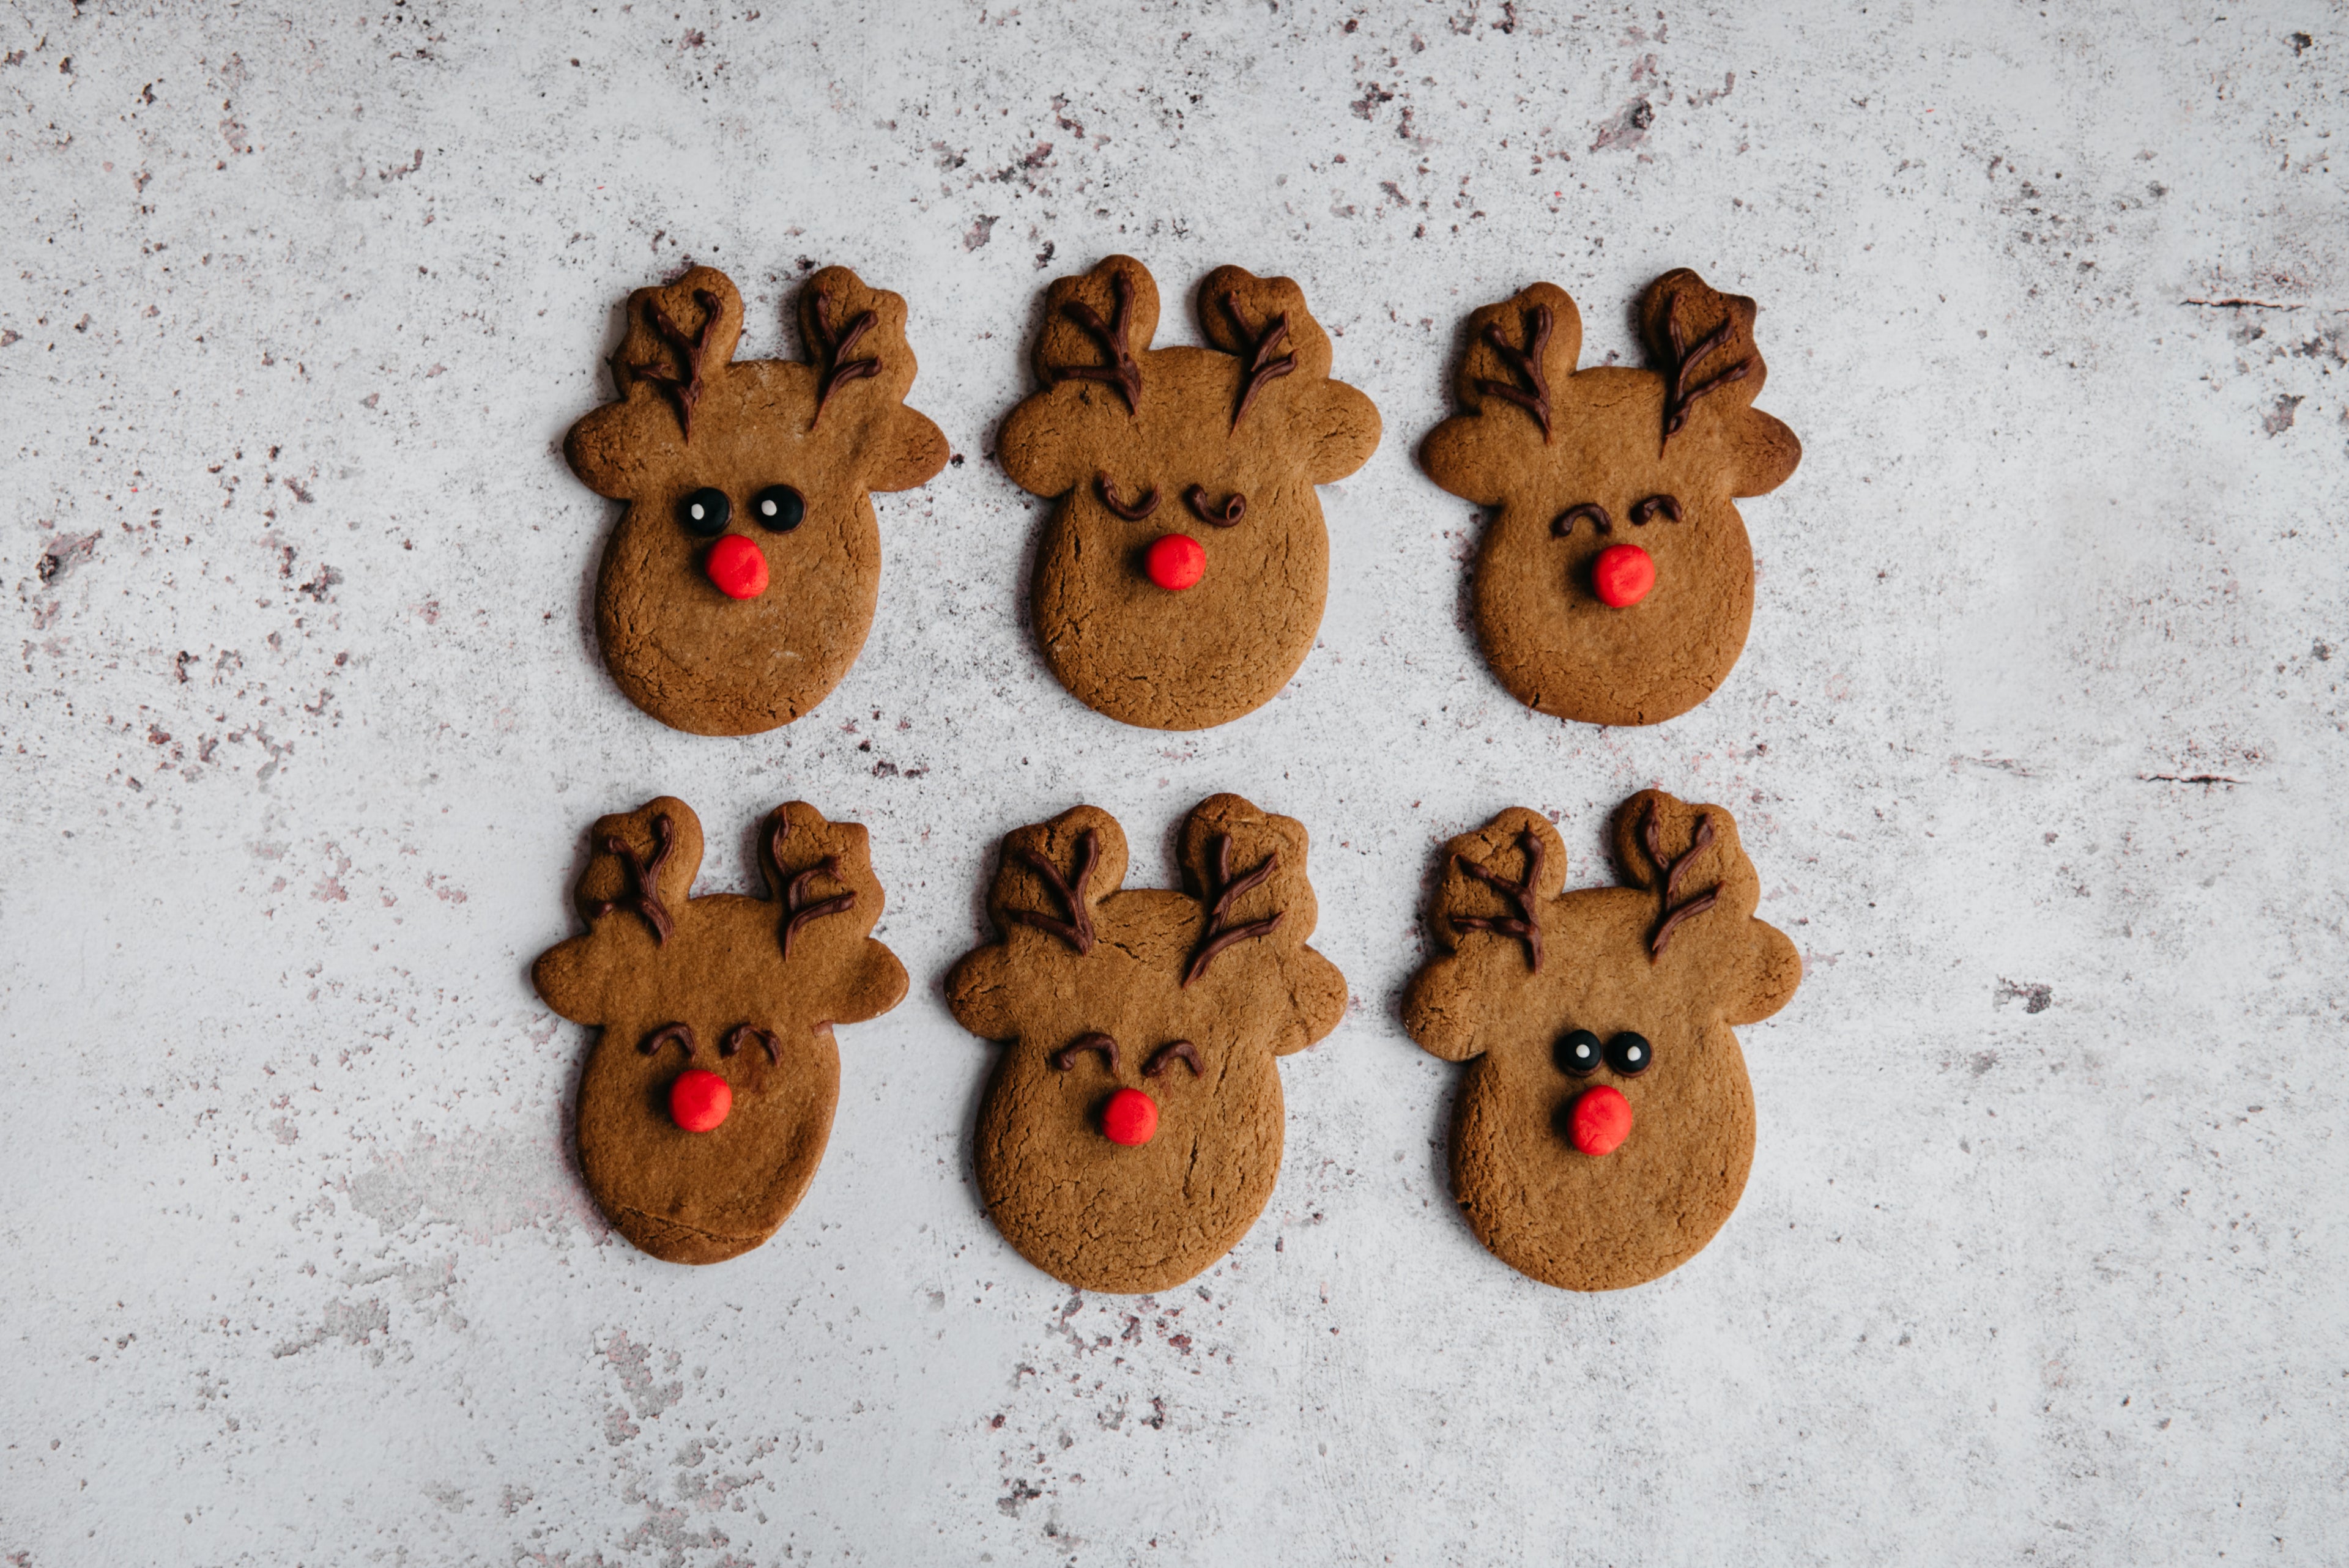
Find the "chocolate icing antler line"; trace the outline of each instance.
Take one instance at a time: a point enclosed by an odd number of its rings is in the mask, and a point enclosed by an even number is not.
[[[1488,397],[1496,397],[1526,409],[1537,421],[1547,445],[1552,433],[1551,407],[1543,360],[1553,326],[1553,315],[1549,304],[1536,304],[1526,316],[1527,346],[1522,350],[1507,343],[1497,322],[1487,323],[1482,332],[1483,340],[1498,354],[1512,371],[1524,377],[1532,388],[1529,392],[1505,382],[1479,378],[1475,383],[1478,391]]]
[[[697,1050],[694,1032],[688,1025],[681,1022],[673,1022],[660,1026],[647,1035],[640,1042],[638,1047],[640,1053],[647,1057],[655,1055],[662,1046],[673,1040],[680,1044],[687,1057],[691,1058]]]
[[[599,918],[625,903],[643,918],[654,933],[657,945],[664,944],[673,931],[673,920],[658,894],[657,879],[673,849],[673,833],[669,815],[660,812],[650,819],[655,851],[649,861],[640,860],[634,847],[618,834],[606,835],[602,847],[605,851],[619,858],[630,882],[630,890],[616,899],[598,902],[589,909],[590,916]]]
[[[718,1052],[721,1057],[730,1057],[736,1055],[744,1044],[754,1041],[764,1047],[772,1064],[780,1065],[780,1042],[777,1035],[746,1022],[737,1025],[722,1037]]]
[[[1047,859],[1023,846],[1011,846],[1012,853],[1037,874],[1061,899],[1071,913],[1066,921],[1028,910],[1006,909],[1001,913],[1005,920],[1031,926],[1067,941],[1080,955],[1089,954],[1093,942],[1093,927],[1088,902],[1088,882],[1096,862],[1097,848],[1093,830],[1087,829],[1078,836],[1071,878],[1064,879]]]
[[[1554,520],[1552,526],[1553,536],[1561,538],[1569,537],[1577,521],[1585,519],[1589,520],[1599,532],[1611,532],[1612,520],[1605,508],[1594,502],[1585,502],[1569,508]]]
[[[1142,380],[1141,369],[1129,346],[1128,338],[1131,284],[1123,273],[1115,273],[1111,279],[1115,306],[1111,321],[1104,323],[1097,311],[1081,300],[1071,300],[1063,306],[1065,314],[1093,335],[1112,356],[1108,366],[1048,366],[1046,377],[1053,385],[1071,379],[1095,380],[1116,387],[1127,404],[1131,414],[1137,413]]]
[[[1054,1053],[1050,1061],[1056,1070],[1065,1071],[1071,1070],[1078,1057],[1089,1052],[1098,1052],[1112,1077],[1118,1072],[1120,1066],[1120,1048],[1113,1037],[1105,1033],[1088,1032]]]
[[[820,874],[842,881],[837,856],[827,856],[816,864],[795,874],[783,890],[783,902],[790,915],[780,938],[782,956],[788,961],[792,939],[803,925],[819,917],[854,910],[857,897],[854,888],[812,904],[806,899],[808,884]],[[783,874],[782,847],[789,833],[789,819],[778,817],[770,834],[770,851],[779,878]]]
[[[1143,521],[1154,512],[1160,502],[1159,490],[1154,487],[1145,490],[1132,506],[1121,501],[1112,482],[1105,472],[1097,474],[1095,481],[1096,494],[1106,508],[1118,517],[1130,521]]]
[[[1235,430],[1266,382],[1290,375],[1296,367],[1294,352],[1277,358],[1271,356],[1289,333],[1285,313],[1272,318],[1261,337],[1248,326],[1233,291],[1226,291],[1222,301],[1243,342],[1252,345],[1247,361],[1247,376],[1230,426]]]
[[[1153,1053],[1143,1070],[1144,1078],[1160,1078],[1176,1060],[1186,1064],[1195,1078],[1200,1077],[1203,1071],[1196,1048],[1189,1039],[1178,1039],[1166,1043]]]
[[[653,325],[678,353],[688,373],[682,378],[657,364],[633,363],[628,366],[634,375],[667,387],[676,402],[684,436],[689,443],[694,408],[703,392],[705,360],[709,336],[721,314],[722,303],[710,290],[696,289],[693,295],[705,313],[698,331],[688,338],[657,298],[647,302]]]
[[[1661,849],[1655,806],[1651,802],[1643,820],[1640,839],[1648,856],[1664,880],[1661,903],[1662,920],[1651,941],[1651,964],[1660,958],[1679,924],[1711,909],[1718,902],[1719,887],[1675,906],[1682,882],[1695,858],[1713,842],[1714,831],[1708,815],[1699,815],[1690,848],[1675,860],[1667,861]]]
[[[1223,528],[1236,526],[1246,515],[1247,501],[1244,493],[1234,491],[1220,509],[1212,505],[1208,494],[1204,486],[1194,484],[1185,493],[1185,502],[1201,520],[1212,525]]]
[[[1185,971],[1180,985],[1185,987],[1206,973],[1213,958],[1237,943],[1270,934],[1278,927],[1285,916],[1285,911],[1277,911],[1268,917],[1244,925],[1231,926],[1225,923],[1231,906],[1242,896],[1264,882],[1278,867],[1278,850],[1272,851],[1259,866],[1236,880],[1231,876],[1231,841],[1228,834],[1216,836],[1214,851],[1214,901],[1208,913],[1208,925],[1203,943]]]
[[[1691,350],[1686,349],[1677,315],[1679,297],[1677,291],[1665,298],[1665,319],[1674,359],[1667,377],[1661,450],[1668,448],[1670,438],[1684,427],[1690,406],[1704,395],[1747,377],[1754,360],[1751,355],[1732,364],[1706,380],[1691,387],[1688,381],[1696,366],[1728,340],[1734,317],[1726,316]]]
[[[1543,965],[1543,941],[1540,922],[1531,902],[1541,874],[1544,856],[1541,840],[1530,830],[1524,830],[1518,837],[1527,857],[1522,880],[1512,882],[1456,852],[1453,858],[1457,867],[1503,895],[1517,912],[1514,916],[1452,915],[1451,919],[1456,933],[1480,929],[1525,942],[1531,973],[1539,974]]]
[[[848,325],[844,335],[836,335],[830,322],[831,302],[829,291],[818,290],[812,305],[820,353],[830,365],[820,371],[816,408],[811,418],[810,431],[813,429],[829,397],[842,382],[873,377],[880,373],[881,366],[877,356],[851,359],[846,357],[868,331],[875,325],[875,313],[869,309],[859,314]]]

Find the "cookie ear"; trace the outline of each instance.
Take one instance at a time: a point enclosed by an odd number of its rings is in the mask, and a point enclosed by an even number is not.
[[[936,477],[950,459],[947,440],[936,424],[918,411],[901,406],[874,430],[867,452],[864,482],[867,490],[885,492],[916,489]]]
[[[1742,971],[1743,987],[1725,1008],[1724,1020],[1733,1025],[1755,1023],[1772,1016],[1791,1000],[1802,978],[1802,963],[1795,944],[1782,932],[1763,921],[1748,922],[1749,955]]]
[[[1378,411],[1367,395],[1349,384],[1323,380],[1298,403],[1290,423],[1309,445],[1305,469],[1310,483],[1328,484],[1348,477],[1368,461],[1380,442],[1382,426]]]
[[[591,1026],[599,1026],[605,1021],[605,982],[611,967],[596,949],[593,935],[573,937],[543,954],[534,963],[531,974],[534,990],[553,1011],[569,1021]]]

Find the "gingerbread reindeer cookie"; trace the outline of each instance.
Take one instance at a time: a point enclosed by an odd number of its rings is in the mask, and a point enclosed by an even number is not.
[[[1448,843],[1432,929],[1443,952],[1417,974],[1405,999],[1405,1027],[1433,1055],[1471,1064],[1457,1100],[1451,1150],[1453,1188],[1472,1230],[1495,1255],[1537,1281],[1591,1292],[1643,1284],[1685,1263],[1710,1241],[1739,1201],[1755,1140],[1754,1097],[1733,1026],[1761,1021],[1785,1006],[1800,982],[1801,962],[1786,935],[1754,917],[1760,885],[1727,810],[1646,790],[1625,802],[1613,820],[1614,848],[1625,885],[1562,892],[1566,856],[1557,830],[1537,812],[1515,808]]]
[[[1376,409],[1360,390],[1330,378],[1332,346],[1294,281],[1221,266],[1200,284],[1197,310],[1209,347],[1151,348],[1161,304],[1152,274],[1133,258],[1113,254],[1089,273],[1051,284],[1034,362],[1046,388],[1017,407],[999,435],[999,457],[1008,475],[1028,490],[1058,501],[1040,553],[1033,598],[1036,630],[1051,671],[1081,702],[1126,724],[1162,729],[1203,729],[1246,715],[1278,694],[1310,650],[1324,610],[1329,544],[1315,487],[1352,474],[1373,452],[1381,428]]]
[[[1743,650],[1752,615],[1755,573],[1747,532],[1732,498],[1759,496],[1785,482],[1798,463],[1801,445],[1784,423],[1753,407],[1765,372],[1753,333],[1754,302],[1717,293],[1684,268],[1660,277],[1642,299],[1638,316],[1658,369],[1601,366],[1577,372],[1582,331],[1574,301],[1547,282],[1472,314],[1457,396],[1473,412],[1446,420],[1429,436],[1420,455],[1426,472],[1447,491],[1494,511],[1475,570],[1475,620],[1485,658],[1504,686],[1530,707],[1566,718],[1610,726],[1655,724],[1693,708],[1723,683]]]
[[[620,397],[574,425],[564,449],[574,473],[599,494],[629,503],[605,550],[596,596],[596,626],[606,665],[626,696],[661,723],[697,734],[735,736],[762,732],[802,717],[827,696],[854,663],[872,623],[882,565],[877,521],[868,491],[911,490],[936,475],[948,455],[938,428],[904,403],[916,374],[904,300],[837,266],[814,273],[799,298],[800,331],[812,361],[732,361],[742,326],[741,297],[723,273],[698,266],[673,284],[630,295],[626,337],[610,363]]]
[[[1333,964],[1305,944],[1317,921],[1303,825],[1226,793],[1204,800],[1185,820],[1178,841],[1183,891],[1121,890],[1128,862],[1125,835],[1108,813],[1086,805],[1008,834],[988,903],[1002,939],[966,954],[948,977],[948,1005],[966,1029],[1002,1045],[978,1117],[976,1173],[990,1215],[1009,1243],[1038,1267],[1077,1288],[1132,1294],[1170,1288],[1213,1264],[1253,1225],[1275,1185],[1284,1140],[1284,1106],[1276,1057],[1303,1049],[1333,1030],[1346,1006],[1346,984]]]
[[[590,929],[540,955],[532,973],[538,994],[563,1017],[602,1029],[578,1088],[577,1140],[582,1171],[599,1208],[628,1241],[671,1263],[713,1264],[759,1246],[781,1226],[808,1188],[823,1152],[837,1099],[840,1065],[832,1026],[876,1017],[904,998],[908,977],[894,954],[869,935],[885,904],[861,824],[828,821],[812,806],[794,801],[775,809],[761,835],[760,858],[770,896],[689,895],[704,847],[698,819],[682,801],[663,796],[633,812],[599,819],[590,835],[594,851],[576,886],[576,906]]]

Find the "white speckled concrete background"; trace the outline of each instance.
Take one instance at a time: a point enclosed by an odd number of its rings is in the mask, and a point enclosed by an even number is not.
[[[2339,1562],[2349,1554],[2344,696],[2349,650],[2349,223],[2340,153],[2349,33],[2323,5],[1565,8],[1546,4],[868,6],[296,5],[19,5],[0,22],[0,372],[8,614],[0,892],[6,1121],[0,1145],[0,1562],[75,1563],[1475,1563]],[[1289,1153],[1265,1219],[1198,1286],[1143,1301],[1074,1296],[1009,1253],[974,1202],[969,1127],[989,1055],[942,1007],[1000,832],[1084,799],[1121,815],[1154,882],[1181,811],[1226,787],[1309,822],[1327,951],[1358,998],[1335,1037],[1287,1064]],[[1509,802],[1560,811],[1578,882],[1597,878],[1603,813],[1645,784],[1732,805],[1808,977],[1789,1010],[1746,1034],[1763,1130],[1744,1204],[1709,1252],[1658,1284],[1592,1299],[1533,1285],[1479,1249],[1441,1184],[1451,1077],[1397,1026],[1433,846]],[[1174,303],[1218,262],[1296,275],[1388,427],[1371,465],[1324,497],[1335,548],[1322,643],[1278,702],[1193,737],[1122,729],[1066,698],[1029,644],[1021,586],[1043,512],[988,461],[1046,280],[1122,248],[1144,257]],[[793,278],[838,261],[912,300],[922,407],[967,460],[880,507],[888,561],[872,642],[833,698],[790,731],[739,743],[671,734],[628,707],[596,664],[587,604],[610,508],[570,479],[556,440],[598,398],[623,294],[692,258],[729,268],[749,296],[747,354],[777,353]],[[1628,307],[1655,273],[1684,263],[1762,301],[1766,397],[1808,448],[1792,484],[1746,507],[1762,573],[1752,644],[1714,699],[1660,729],[1596,731],[1522,712],[1482,668],[1461,616],[1474,518],[1413,469],[1466,310],[1544,277],[1582,301],[1589,360],[1633,354]],[[868,822],[912,998],[841,1039],[847,1078],[830,1153],[807,1202],[766,1249],[698,1272],[649,1261],[599,1222],[565,1153],[566,1104],[587,1039],[536,1003],[525,965],[561,934],[585,824],[668,789],[710,826],[705,887],[745,884],[754,815],[795,795]]]

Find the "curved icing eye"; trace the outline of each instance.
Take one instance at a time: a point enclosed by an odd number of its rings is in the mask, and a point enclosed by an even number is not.
[[[1637,1076],[1648,1068],[1652,1059],[1652,1050],[1649,1041],[1641,1035],[1629,1031],[1617,1034],[1606,1043],[1605,1051],[1606,1063],[1617,1075],[1626,1077]]]
[[[714,488],[702,488],[690,492],[679,502],[678,521],[687,531],[698,537],[712,538],[724,531],[730,520],[730,500],[724,491]]]
[[[1562,1037],[1557,1047],[1557,1063],[1562,1070],[1572,1076],[1584,1077],[1597,1069],[1603,1058],[1601,1041],[1596,1034],[1587,1029],[1575,1029]]]
[[[784,532],[796,529],[804,519],[805,502],[801,493],[791,486],[779,484],[762,489],[752,497],[750,503],[750,516],[761,526],[772,531]]]
[[[1630,511],[1630,517],[1632,524],[1643,526],[1659,515],[1675,522],[1682,521],[1682,511],[1680,504],[1675,498],[1667,493],[1649,496],[1636,503]]]

